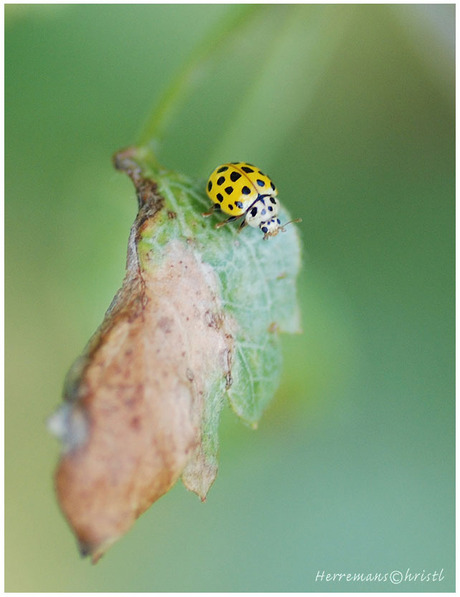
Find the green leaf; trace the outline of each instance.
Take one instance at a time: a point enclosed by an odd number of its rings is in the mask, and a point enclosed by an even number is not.
[[[158,186],[158,191],[165,201],[165,206],[154,224],[142,238],[140,243],[145,254],[161,255],[164,246],[176,239],[191,243],[200,260],[209,265],[219,278],[221,286],[221,300],[225,310],[237,323],[235,337],[236,347],[231,365],[232,382],[227,391],[231,406],[242,420],[255,427],[275,392],[279,383],[282,362],[279,332],[300,333],[300,318],[296,295],[296,278],[300,268],[300,244],[297,226],[287,226],[284,233],[264,241],[259,229],[246,228],[238,233],[238,225],[227,225],[216,231],[215,224],[222,216],[203,217],[202,213],[210,208],[210,203],[204,191],[204,181],[198,182],[180,174],[158,167],[147,149],[137,149],[131,157],[140,169],[144,177],[154,180]],[[283,206],[280,212],[281,222],[287,222],[292,218]],[[212,434],[217,433],[217,426],[204,421],[204,427],[213,429]],[[213,438],[208,445],[217,446],[218,442]],[[214,414],[211,408],[206,418],[212,418]]]

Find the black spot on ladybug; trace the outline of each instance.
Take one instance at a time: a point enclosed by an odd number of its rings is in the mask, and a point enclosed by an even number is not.
[[[210,180],[208,183],[208,191],[211,191],[212,187],[212,183]]]
[[[271,211],[273,211],[273,207],[272,206],[268,206],[268,210]]]
[[[245,173],[253,173],[254,171],[253,169],[247,166],[242,166],[241,170],[242,169]]]
[[[270,182],[271,187],[274,192],[276,188],[273,182]]]
[[[232,204],[229,204],[228,207],[229,210],[233,211],[234,207]]]
[[[221,202],[223,201],[223,195],[221,193],[217,193],[216,198],[217,196],[218,201]]]
[[[263,172],[259,170],[260,171],[258,171],[261,176],[266,176]]]
[[[254,217],[256,216],[258,211],[257,207],[253,207],[250,212],[251,216]]]
[[[240,209],[244,208],[243,207],[243,203],[239,201],[236,201],[235,204],[236,207]]]
[[[251,192],[249,187],[245,186],[244,186],[241,191],[244,195],[247,195],[251,193],[249,192]]]
[[[268,232],[268,228],[265,226],[261,228],[261,229],[263,233],[267,233]]]
[[[272,204],[276,204],[276,199],[274,197],[270,197],[270,200]]]
[[[266,185],[265,184],[263,180],[259,179],[257,179],[257,184],[262,187]]]
[[[276,220],[279,225],[280,223],[280,219],[278,219]]]
[[[262,209],[261,214],[261,215],[265,215],[266,213],[266,209]]]
[[[217,171],[217,173],[220,173],[226,171],[228,168],[228,166],[224,166],[220,167]]]
[[[239,172],[235,172],[235,171],[231,173],[230,176],[231,181],[235,182],[242,176]]]
[[[229,186],[225,188],[225,192],[229,195],[231,195],[234,189],[232,186]]]
[[[226,177],[222,176],[217,180],[217,184],[220,185],[221,185],[225,182],[225,178]]]

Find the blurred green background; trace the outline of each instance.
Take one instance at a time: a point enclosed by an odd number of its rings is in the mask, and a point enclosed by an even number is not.
[[[252,10],[236,5],[10,5],[6,7],[6,453],[5,476],[6,542],[6,591],[454,591],[454,5],[261,5]],[[227,409],[221,427],[220,472],[204,506],[180,484],[150,509],[95,567],[79,559],[73,538],[55,503],[52,480],[59,445],[45,430],[45,419],[59,403],[64,375],[100,322],[123,277],[128,233],[137,209],[131,182],[111,167],[111,153],[133,143],[153,106],[196,46],[214,38],[236,11],[249,11],[230,40],[215,47],[193,77],[194,89],[171,120],[158,156],[163,164],[203,180],[218,162],[248,160],[271,173],[292,216],[300,216],[305,258],[300,287],[304,334],[284,339],[285,368],[281,387],[256,433],[246,428]],[[444,570],[443,582],[357,583],[315,581],[318,572],[383,573],[410,568],[412,573]]]

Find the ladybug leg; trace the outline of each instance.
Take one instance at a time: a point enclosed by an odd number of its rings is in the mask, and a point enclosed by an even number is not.
[[[230,222],[232,222],[239,218],[241,216],[232,216],[226,220],[222,222],[217,223],[215,227],[218,228],[219,228]]]
[[[220,204],[213,204],[211,208],[208,212],[202,213],[202,214],[203,217],[207,217],[213,214],[215,210],[216,211],[220,211]]]
[[[247,226],[247,222],[245,218],[241,223],[239,227],[237,232],[239,233],[240,232]]]

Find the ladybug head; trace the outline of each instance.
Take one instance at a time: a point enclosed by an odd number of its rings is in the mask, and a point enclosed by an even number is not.
[[[266,240],[271,237],[276,236],[280,231],[285,232],[285,228],[290,224],[294,223],[298,223],[302,221],[301,217],[288,222],[282,226],[281,225],[279,218],[273,218],[265,222],[262,222],[259,227],[264,234],[263,240]]]

